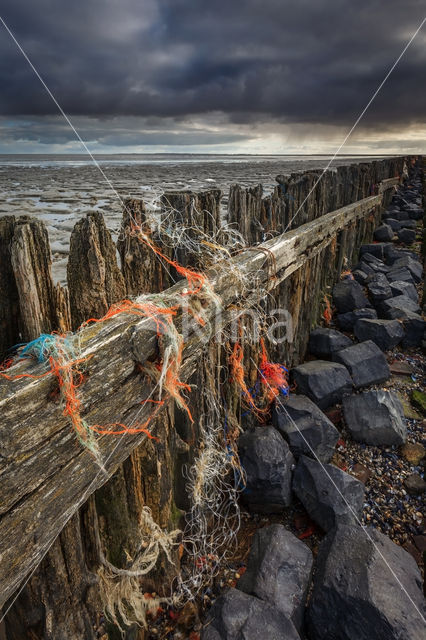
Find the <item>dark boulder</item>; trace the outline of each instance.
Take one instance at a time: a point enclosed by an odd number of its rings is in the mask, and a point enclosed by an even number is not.
[[[401,228],[397,233],[398,239],[403,243],[407,245],[409,245],[413,244],[416,238],[416,231],[411,229]]]
[[[254,535],[250,550],[246,571],[238,583],[238,588],[244,592],[253,595],[277,609],[284,617],[292,621],[296,629],[300,631],[303,621],[306,599],[310,581],[313,563],[313,558],[310,549],[281,524],[274,524],[258,530]]]
[[[319,358],[330,358],[333,353],[353,344],[351,339],[338,331],[330,328],[317,328],[310,333],[308,348],[311,354],[312,354]]]
[[[381,224],[374,232],[374,239],[379,242],[387,242],[392,241],[394,233],[391,227],[387,224]]]
[[[419,299],[417,291],[415,287],[412,283],[408,282],[400,281],[396,281],[391,283],[390,284],[391,290],[394,297],[401,295],[405,295],[412,299],[417,304]]]
[[[357,395],[348,396],[343,399],[343,408],[346,425],[354,440],[371,445],[386,446],[403,444],[407,437],[407,429],[402,405],[397,395],[392,392],[380,390],[370,390]]]
[[[387,218],[386,220],[386,224],[391,227],[391,228],[394,232],[398,231],[401,227],[401,223],[399,220],[392,218]]]
[[[367,318],[372,319],[377,318],[377,313],[375,309],[371,308],[364,308],[342,314],[338,314],[336,318],[337,323],[342,330],[347,331],[352,331],[357,321],[362,318]]]
[[[367,285],[368,294],[374,306],[375,306],[382,301],[392,297],[392,291],[388,280],[384,274],[378,273]]]
[[[412,229],[416,229],[416,223],[414,220],[408,219],[410,220],[403,220],[400,222],[400,226],[401,228]]]
[[[339,313],[344,313],[358,309],[369,307],[370,305],[366,297],[360,284],[354,280],[342,280],[333,287],[333,301]]]
[[[328,531],[339,523],[354,524],[361,518],[364,500],[364,485],[357,479],[331,464],[325,465],[301,455],[294,474],[293,485],[293,490],[305,508],[309,515],[324,531]]]
[[[412,473],[404,479],[404,486],[407,491],[410,495],[422,495],[426,490],[426,483],[422,477],[417,473]]]
[[[417,314],[421,312],[419,305],[411,298],[405,295],[401,295],[381,302],[381,313],[385,318],[392,319],[400,317],[403,318],[406,311]]]
[[[413,259],[417,260],[416,254],[405,248],[400,247],[393,244],[389,244],[385,250],[385,260],[387,265],[392,266],[396,261],[406,257],[410,257]]]
[[[276,405],[273,415],[273,421],[276,428],[288,442],[291,451],[296,458],[303,454],[312,457],[316,457],[322,462],[329,462],[332,456],[339,437],[339,433],[333,424],[321,410],[307,397],[303,395],[291,395],[286,401],[282,401]]]
[[[418,283],[422,280],[423,270],[422,266],[418,259],[414,258],[412,255],[407,253],[394,262],[392,266],[393,269],[407,268],[415,282]]]
[[[362,257],[365,253],[369,253],[382,260],[384,259],[385,255],[385,251],[387,246],[393,243],[375,243],[373,244],[368,244],[360,246],[360,256]]]
[[[371,268],[376,273],[385,273],[389,271],[389,267],[384,261],[369,253],[362,254],[362,257],[360,263],[361,268],[365,268],[367,266]]]
[[[423,640],[425,627],[423,617],[425,610],[421,586],[422,582],[420,572],[413,557],[401,547],[373,528],[364,529],[358,526],[340,525],[329,533],[321,543],[318,555],[314,587],[307,614],[309,637],[313,640]]]
[[[236,589],[229,589],[226,593],[218,598],[214,603],[208,614],[206,624],[201,633],[201,640],[257,640],[264,638],[270,640],[300,640],[300,637],[291,621],[286,618],[272,606],[255,597]]]
[[[368,340],[373,341],[382,351],[386,351],[392,349],[400,343],[404,337],[404,329],[401,323],[397,320],[373,319],[359,319],[354,327],[354,332],[357,339],[361,342]]]
[[[402,343],[402,348],[419,347],[422,343],[426,328],[426,322],[420,315],[409,311],[405,311],[402,323],[404,327],[405,334]]]
[[[391,283],[396,281],[401,282],[407,282],[413,284],[415,282],[412,276],[410,271],[405,267],[401,267],[397,268],[392,267],[392,269],[388,272],[387,277],[389,282]]]
[[[291,373],[293,381],[296,385],[297,392],[307,396],[317,404],[321,409],[325,409],[334,404],[341,402],[344,394],[352,392],[352,381],[346,368],[342,365],[338,363],[319,360],[315,360],[298,366],[293,369]]]
[[[362,285],[366,284],[374,277],[375,273],[373,269],[366,268],[362,269],[359,267],[352,271],[352,274],[356,282]]]
[[[246,487],[242,495],[242,499],[249,507],[253,511],[269,513],[281,512],[283,508],[291,504],[291,479],[292,471],[295,461],[287,443],[277,431],[271,426],[262,426],[241,435],[239,439],[239,450],[241,462],[246,474]]]
[[[347,368],[352,378],[355,388],[360,388],[386,381],[390,376],[389,366],[383,353],[377,345],[371,340],[354,345],[333,354],[333,360],[342,364]]]

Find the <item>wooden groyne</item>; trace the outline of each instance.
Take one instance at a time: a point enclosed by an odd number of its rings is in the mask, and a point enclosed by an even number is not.
[[[34,570],[34,574],[10,612],[17,639],[23,627],[18,621],[24,611],[32,613],[34,638],[92,638],[94,613],[99,610],[95,571],[100,537],[105,552],[119,565],[123,549],[132,554],[132,535],[144,505],[150,506],[157,521],[165,528],[174,527],[185,504],[181,467],[195,454],[188,420],[168,402],[157,419],[154,432],[160,441],[156,445],[143,434],[127,435],[119,440],[104,435],[98,440],[104,467],[101,471],[93,456],[78,443],[61,408],[53,375],[38,379],[0,380],[0,470],[2,486],[0,525],[0,583],[1,605],[7,601]],[[181,381],[198,380],[201,354],[211,342],[210,326],[219,332],[230,320],[236,309],[241,311],[258,302],[257,289],[271,296],[274,306],[287,309],[292,319],[294,340],[276,346],[275,358],[290,365],[303,358],[309,330],[323,313],[325,293],[371,235],[403,172],[404,158],[395,158],[327,173],[309,197],[318,175],[310,173],[280,179],[273,195],[264,197],[260,187],[253,190],[231,187],[228,218],[251,245],[263,243],[228,259],[226,271],[218,262],[206,276],[220,302],[221,312],[209,297],[202,301],[205,328],[192,321],[182,354]],[[113,243],[100,214],[90,214],[76,225],[71,240],[67,290],[54,286],[50,274],[50,252],[44,226],[38,221],[8,218],[0,220],[1,251],[0,290],[6,302],[2,319],[3,356],[13,344],[34,339],[42,332],[73,330],[89,317],[101,317],[112,304],[129,295],[158,291],[170,299],[182,292],[187,281],[172,285],[168,272],[141,247],[123,233],[118,244],[122,265],[118,267]],[[103,323],[89,326],[79,331],[81,357],[91,357],[84,366],[84,382],[81,391],[84,418],[91,423],[146,421],[154,408],[140,405],[140,399],[150,395],[153,386],[141,375],[138,366],[158,358],[158,339],[152,321],[122,315]],[[165,205],[172,207],[185,225],[190,227],[193,212],[208,211],[195,223],[210,235],[220,230],[220,193],[214,190],[203,194],[177,193],[164,194]],[[144,204],[132,200],[124,214],[123,229],[129,224],[128,211],[144,220]],[[195,421],[202,408],[202,387],[191,392]],[[161,568],[152,581],[157,590],[167,572]],[[57,635],[48,635],[45,624],[50,614]],[[23,370],[24,363],[12,369],[14,374]],[[178,261],[189,263],[182,250]],[[230,280],[229,272],[244,275]],[[299,217],[294,215],[307,197]],[[58,590],[63,600],[58,607]],[[281,234],[290,223],[291,231]],[[49,585],[54,573],[55,587]]]

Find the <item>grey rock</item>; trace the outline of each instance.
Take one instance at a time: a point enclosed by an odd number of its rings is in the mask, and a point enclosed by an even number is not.
[[[301,631],[307,594],[310,582],[313,563],[312,553],[309,548],[281,524],[274,524],[258,530],[254,535],[247,564],[247,570],[238,582],[238,589],[274,606],[284,617],[292,621],[297,630]]]
[[[409,217],[413,220],[420,220],[422,219],[424,214],[424,210],[421,208],[416,207],[418,208],[413,208],[408,211]]]
[[[384,261],[371,254],[365,253],[362,257],[360,263],[360,268],[370,268],[376,273],[387,273],[389,270],[389,266],[384,263]]]
[[[409,311],[405,311],[402,323],[404,327],[405,334],[402,343],[403,348],[417,347],[421,345],[426,328],[426,322],[420,315]]]
[[[360,284],[354,280],[342,280],[333,287],[333,301],[339,313],[344,313],[358,309],[369,307],[370,305],[366,297]]]
[[[357,321],[362,318],[367,318],[372,319],[377,318],[377,313],[375,309],[371,308],[365,308],[352,311],[342,314],[338,314],[336,318],[337,323],[342,330],[347,331],[352,331]]]
[[[387,265],[392,266],[397,260],[403,259],[407,257],[411,257],[412,259],[417,260],[417,256],[412,252],[408,249],[392,244],[389,244],[385,250],[385,260]]]
[[[307,615],[309,637],[313,640],[423,640],[425,627],[421,616],[425,611],[421,587],[421,575],[414,559],[407,551],[373,528],[364,529],[358,526],[341,525],[329,532],[321,544],[318,555],[314,587]]]
[[[368,283],[367,287],[369,296],[374,305],[392,297],[392,291],[388,280],[384,274],[379,273]]]
[[[398,231],[401,227],[401,223],[399,220],[392,218],[387,218],[386,220],[386,224],[391,227],[391,228],[394,232]]]
[[[295,367],[292,371],[292,378],[296,386],[298,392],[307,396],[317,404],[321,409],[325,409],[332,405],[341,401],[344,394],[349,393],[352,389],[352,381],[346,368],[342,364],[320,360],[316,360]]]
[[[382,260],[384,260],[386,247],[392,243],[377,243],[371,244],[362,245],[360,249],[360,256],[362,257],[365,253],[369,253]]]
[[[374,232],[374,239],[379,242],[385,242],[392,241],[394,233],[391,227],[387,224],[381,224]]]
[[[243,501],[254,511],[270,513],[281,512],[283,508],[291,503],[291,479],[292,471],[295,461],[287,443],[277,431],[271,426],[262,426],[241,435],[239,439],[239,450],[241,462],[246,474],[246,487],[242,496]]]
[[[387,446],[404,444],[407,437],[407,429],[402,405],[398,397],[392,392],[380,390],[370,390],[357,395],[348,396],[343,399],[343,408],[345,420],[349,431],[354,440],[371,445]]]
[[[390,284],[391,290],[394,297],[401,295],[405,295],[412,299],[417,304],[419,299],[417,291],[415,287],[412,283],[408,282],[400,281],[396,281],[391,283]]]
[[[386,300],[381,303],[381,313],[385,318],[392,319],[400,317],[403,318],[405,310],[417,314],[421,312],[419,305],[411,298],[405,295],[401,295],[390,299]]]
[[[392,267],[395,269],[403,268],[403,267],[407,268],[411,275],[414,281],[417,283],[421,282],[423,273],[423,269],[421,263],[415,258],[410,254],[405,254],[393,263]]]
[[[300,640],[300,637],[291,621],[286,618],[272,606],[255,597],[236,589],[230,589],[217,599],[210,610],[207,618],[207,622],[201,633],[201,640],[257,640],[264,638],[270,640]]]
[[[391,267],[393,268],[388,272],[387,277],[389,282],[391,283],[395,281],[401,282],[401,281],[410,283],[414,285],[414,280],[412,276],[410,271],[405,267],[395,268]]]
[[[360,341],[372,340],[382,351],[386,351],[395,347],[403,340],[405,332],[401,323],[397,320],[375,319],[359,319],[354,327],[354,331],[356,338]]]
[[[340,436],[338,431],[333,424],[321,410],[307,397],[303,395],[291,395],[286,401],[282,401],[275,407],[273,415],[274,425],[286,440],[293,454],[297,458],[303,454],[314,458],[314,453],[321,462],[329,462],[333,454],[337,442]]]
[[[327,328],[317,328],[310,333],[308,348],[311,354],[312,354],[319,358],[330,358],[333,353],[353,344],[352,340],[348,337],[336,330]]]
[[[330,464],[325,465],[301,455],[294,474],[293,490],[310,516],[324,531],[328,531],[339,523],[352,524],[361,518],[364,500],[364,485],[353,476]]]
[[[377,345],[372,340],[368,340],[352,346],[333,354],[333,360],[346,366],[352,378],[355,388],[360,388],[386,381],[390,376],[389,366],[383,353]]]
[[[400,227],[403,228],[412,229],[416,229],[416,222],[413,220],[409,219],[407,220],[402,220],[400,223]]]
[[[409,245],[413,244],[416,238],[416,231],[411,229],[401,228],[397,233],[398,239],[403,243]]]
[[[365,269],[357,268],[352,271],[352,274],[356,282],[357,282],[362,285],[364,285],[371,280],[375,273],[373,269]]]

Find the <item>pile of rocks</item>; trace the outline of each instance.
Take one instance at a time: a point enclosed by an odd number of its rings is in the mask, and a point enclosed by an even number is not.
[[[247,485],[241,499],[251,513],[280,514],[294,501],[300,501],[310,518],[325,535],[315,563],[310,548],[280,523],[258,530],[253,539],[246,572],[235,586],[215,600],[202,635],[203,640],[271,639],[418,640],[424,637],[425,627],[421,572],[411,554],[373,527],[364,528],[367,500],[365,483],[370,471],[365,467],[348,473],[338,462],[343,443],[342,434],[336,427],[341,422],[344,437],[365,450],[377,448],[396,456],[397,447],[404,446],[416,464],[404,481],[407,494],[421,496],[426,488],[419,465],[425,452],[421,445],[407,441],[407,422],[400,398],[394,390],[380,387],[392,377],[386,353],[399,345],[403,348],[419,347],[425,340],[425,322],[421,314],[417,285],[422,281],[422,266],[417,255],[406,247],[416,241],[416,222],[423,217],[420,194],[421,184],[418,172],[414,172],[409,183],[398,191],[374,236],[376,243],[361,246],[359,261],[351,273],[332,288],[338,329],[316,328],[310,335],[309,352],[313,358],[291,370],[291,382],[297,392],[276,404],[271,425],[256,427],[240,436],[240,457],[247,476]],[[341,405],[339,421],[335,419],[335,405]]]

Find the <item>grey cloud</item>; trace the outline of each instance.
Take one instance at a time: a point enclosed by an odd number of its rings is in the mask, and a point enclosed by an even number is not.
[[[207,116],[212,112],[222,112],[226,121],[238,124],[269,122],[351,125],[422,18],[424,7],[422,0],[358,0],[291,0],[208,0],[75,0],[71,3],[60,0],[3,0],[2,14],[65,111],[71,115],[93,117],[93,131],[102,136],[101,119],[124,116],[142,117],[154,123],[169,117],[182,124],[193,115]],[[396,127],[425,121],[426,96],[419,78],[423,77],[426,54],[418,38],[393,74],[363,121],[363,127],[391,126]],[[57,109],[5,31],[0,26],[0,114],[7,116],[53,116]],[[198,132],[176,133],[178,143],[191,144]],[[163,141],[162,135],[146,131],[138,144],[154,144],[155,135]],[[43,139],[43,133],[34,126],[27,139]],[[198,131],[199,139],[206,143],[214,138],[214,134]],[[113,132],[112,136],[126,144],[128,133]],[[67,133],[51,131],[58,141],[69,139]],[[16,134],[24,133],[18,123]]]

